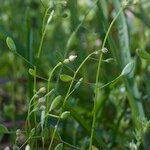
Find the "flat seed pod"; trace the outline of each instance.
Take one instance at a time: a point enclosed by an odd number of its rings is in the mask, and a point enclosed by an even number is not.
[[[135,65],[133,61],[131,62],[129,62],[124,68],[121,73],[122,77],[123,76],[130,74],[133,70]]]
[[[10,50],[15,51],[16,51],[16,46],[13,40],[11,39],[13,38],[7,37],[6,40],[7,46],[8,46]]]
[[[48,111],[51,111],[58,107],[60,105],[61,101],[61,96],[60,95],[56,97],[53,101],[50,107],[50,110]]]
[[[54,150],[62,150],[63,148],[63,143],[59,143],[55,148]]]
[[[62,113],[61,116],[62,119],[66,119],[70,116],[70,112],[68,111],[66,111]]]
[[[63,75],[60,75],[60,79],[64,82],[70,82],[73,78],[70,76],[65,74],[61,74]]]

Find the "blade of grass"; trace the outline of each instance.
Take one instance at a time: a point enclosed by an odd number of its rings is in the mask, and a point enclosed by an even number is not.
[[[126,77],[124,78],[124,82],[127,88],[127,93],[128,97],[132,112],[132,116],[135,124],[138,128],[139,127],[139,123],[137,119],[138,117],[145,118],[144,110],[142,105],[139,91],[136,83],[133,76],[131,77]],[[123,12],[122,12],[117,21],[118,36],[119,42],[120,51],[119,52],[121,57],[119,61],[121,62],[121,68],[123,68],[127,63],[131,61],[131,57],[129,45],[129,40],[127,26],[125,17]],[[121,5],[119,1],[120,0],[114,0],[113,3],[116,13],[120,9]]]

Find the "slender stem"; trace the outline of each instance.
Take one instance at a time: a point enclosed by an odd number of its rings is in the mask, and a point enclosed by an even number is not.
[[[75,72],[71,82],[68,90],[63,102],[62,108],[64,108],[65,104],[66,104],[66,102],[70,95],[70,92],[71,94],[73,90],[71,91],[73,84],[78,73],[81,68],[90,57],[94,54],[96,53],[94,52],[93,52],[89,54],[83,61]],[[59,118],[55,126],[54,132],[53,132],[52,136],[48,150],[50,150],[52,146],[55,135],[60,121],[62,112],[61,112],[59,116]]]
[[[48,81],[47,84],[47,93],[51,92],[50,91],[50,84],[53,74],[58,67],[62,65],[62,63],[60,61],[52,70],[49,75]],[[47,113],[48,111],[48,107],[49,105],[48,100],[49,96],[48,95],[46,101],[47,105],[46,103],[47,109]]]
[[[92,125],[91,134],[90,141],[89,150],[93,149],[92,148],[93,138],[95,128],[96,120],[96,102],[98,98],[99,92],[100,92],[99,89],[98,84],[99,80],[100,68],[103,56],[103,53],[101,53],[99,59],[97,70],[96,76],[96,80],[95,85],[96,85],[95,92],[94,104],[93,109],[93,118]],[[103,39],[102,49],[104,48],[109,34],[113,25],[118,17],[122,11],[123,11],[124,7],[121,7],[121,8],[114,19],[112,21],[109,27],[105,36],[104,41]]]
[[[46,17],[48,14],[48,12],[50,8],[48,7],[45,13],[42,26],[42,36],[40,42],[38,53],[37,58],[39,58],[41,53],[43,43],[44,39],[47,29],[47,27],[52,18],[54,11],[53,9],[52,11],[45,26],[44,28],[44,23],[46,19]]]

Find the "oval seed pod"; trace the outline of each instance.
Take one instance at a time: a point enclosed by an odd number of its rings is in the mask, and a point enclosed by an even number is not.
[[[61,119],[66,119],[70,116],[70,112],[68,111],[66,111],[61,114]]]
[[[28,71],[31,76],[35,76],[36,75],[36,71],[33,69],[29,68],[29,70]]]
[[[131,62],[129,62],[124,68],[121,73],[122,76],[128,75],[129,74],[133,71],[135,64],[133,61]]]
[[[60,105],[61,101],[61,95],[60,95],[56,97],[53,101],[50,107],[49,111],[52,111],[53,110]]]
[[[63,143],[59,143],[55,148],[54,150],[62,150],[63,148]]]
[[[16,51],[16,46],[14,42],[11,37],[7,37],[6,40],[7,46],[8,46],[10,50],[15,51]]]
[[[70,76],[65,74],[61,74],[60,77],[60,79],[64,82],[70,82],[73,78]]]

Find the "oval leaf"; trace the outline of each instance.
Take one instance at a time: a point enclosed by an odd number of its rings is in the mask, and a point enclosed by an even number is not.
[[[30,75],[35,76],[36,74],[35,70],[30,68],[28,71]]]
[[[61,119],[66,119],[70,116],[70,112],[68,111],[66,111],[61,114]]]
[[[60,105],[61,101],[61,96],[60,95],[56,97],[53,101],[50,107],[50,110],[48,111],[51,111]]]
[[[2,124],[0,124],[0,134],[4,134],[9,132],[7,128],[8,127],[6,127]]]
[[[62,150],[63,148],[63,143],[61,143],[57,145],[54,150]]]
[[[61,76],[60,74],[60,79],[64,82],[68,82],[72,80],[73,78],[72,77],[68,75],[62,74]]]
[[[7,37],[6,40],[7,46],[8,46],[10,50],[15,51],[16,51],[16,46],[13,40],[11,39],[13,38]]]
[[[129,62],[124,68],[121,73],[121,75],[125,76],[126,75],[130,74],[133,70],[135,65],[133,61],[131,62]]]
[[[150,55],[147,51],[139,49],[137,49],[137,53],[139,56],[140,57],[147,60],[150,60]]]

